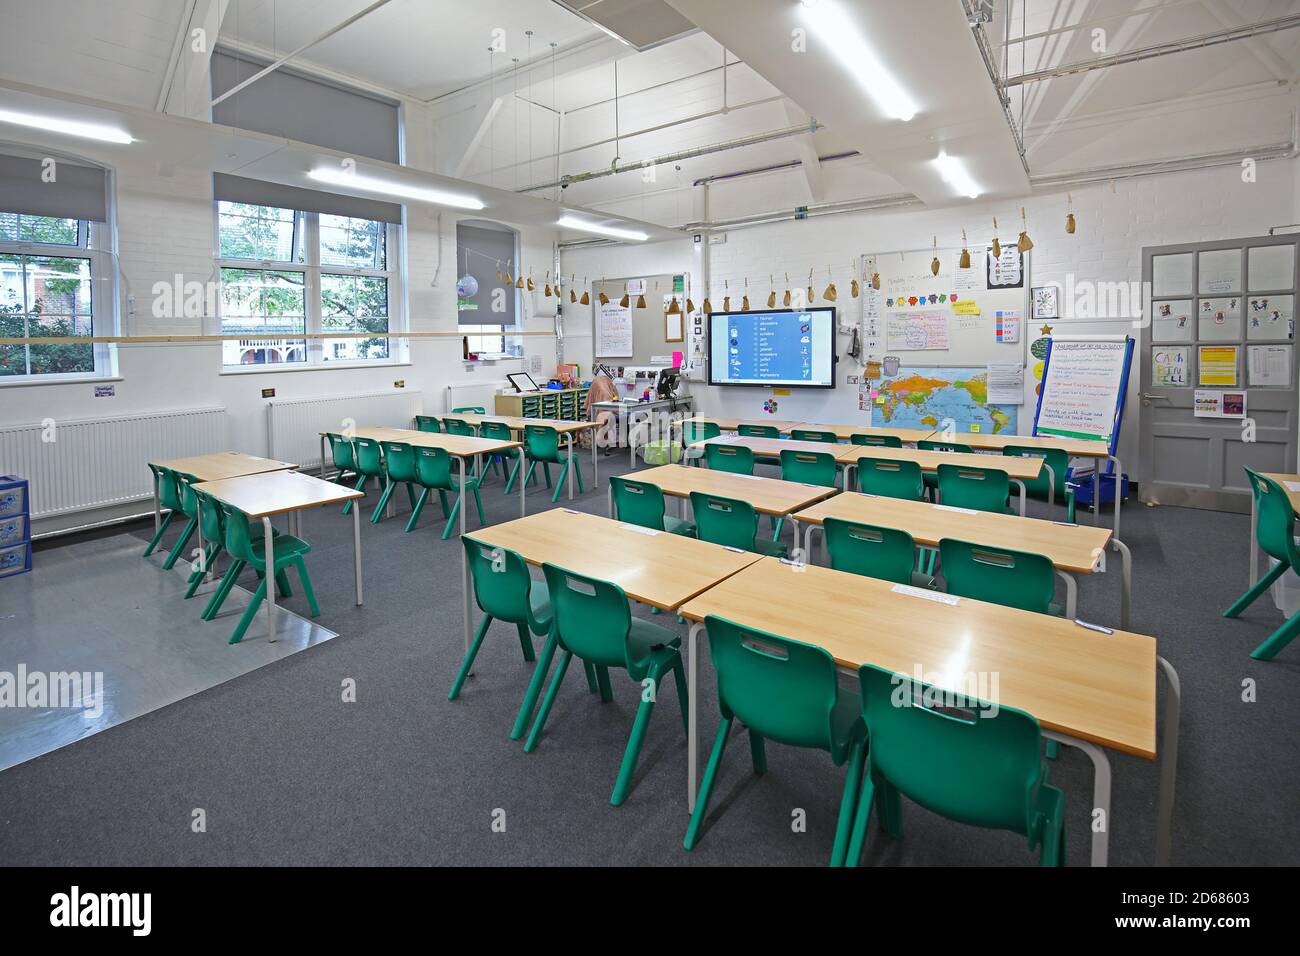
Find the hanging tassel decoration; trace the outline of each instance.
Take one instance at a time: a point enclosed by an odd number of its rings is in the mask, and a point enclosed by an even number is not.
[[[997,234],[998,226],[996,218],[994,216],[993,223],[994,233],[991,250],[995,259],[1001,258],[1001,245]]]
[[[731,312],[731,301],[729,293],[729,281],[724,279],[724,296],[723,311],[728,313]]]
[[[789,308],[792,303],[792,294],[789,285],[789,276],[787,272],[785,275],[786,285],[783,298],[783,306]]]
[[[837,301],[837,291],[831,273],[831,269],[828,265],[828,279],[829,283],[822,296],[826,301],[833,302]]]
[[[767,299],[766,306],[769,310],[775,308],[776,300],[776,294],[774,286],[774,277],[770,275],[769,277],[770,283],[770,291]]]
[[[1026,219],[1025,208],[1021,207],[1022,221],[1022,230],[1019,235],[1017,243],[1017,248],[1022,254],[1029,251],[1033,248],[1033,244],[1027,233],[1027,223]]]
[[[1066,233],[1073,235],[1076,230],[1076,223],[1074,214],[1072,210],[1072,196],[1067,192],[1067,213],[1065,227]]]
[[[971,266],[971,259],[969,251],[967,247],[967,237],[966,232],[963,228],[963,246],[959,261],[959,267],[963,269],[969,269]]]

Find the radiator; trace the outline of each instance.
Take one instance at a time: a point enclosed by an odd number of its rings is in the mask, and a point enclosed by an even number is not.
[[[483,407],[487,414],[493,414],[495,407],[495,396],[510,385],[506,380],[446,386],[446,400],[445,411],[450,412],[454,407]]]
[[[423,413],[422,393],[418,390],[388,390],[380,392],[329,395],[313,398],[269,402],[267,406],[268,422],[268,455],[273,458],[296,463],[306,469],[315,469],[320,467],[320,431],[342,431],[348,427],[383,426],[414,428],[414,415]]]
[[[29,480],[32,518],[49,517],[153,497],[147,463],[201,454],[229,448],[229,422],[225,407],[202,408],[141,413],[125,416],[61,421],[53,419],[37,424],[0,427],[0,474],[16,474]]]

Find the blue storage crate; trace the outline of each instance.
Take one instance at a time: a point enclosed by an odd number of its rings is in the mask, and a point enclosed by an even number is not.
[[[30,536],[29,518],[26,514],[0,518],[0,548],[8,547],[27,542]]]
[[[17,476],[0,475],[0,518],[5,518],[16,515],[26,515],[29,511],[28,481]]]
[[[13,547],[0,548],[0,579],[30,571],[32,567],[32,553],[30,541]]]

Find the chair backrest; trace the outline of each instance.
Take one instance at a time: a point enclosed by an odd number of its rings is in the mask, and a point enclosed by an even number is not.
[[[450,489],[452,485],[451,457],[445,449],[433,447],[417,447],[415,451],[415,465],[416,481],[424,487],[435,489]]]
[[[997,469],[940,464],[937,469],[939,494],[943,504],[955,507],[999,513],[1005,512],[1010,491],[1010,482],[1007,472]]]
[[[943,537],[939,547],[942,572],[948,593],[964,597],[1040,613],[1048,613],[1055,588],[1054,568],[1050,559],[1041,555]]]
[[[353,440],[356,467],[359,472],[366,475],[376,476],[383,474],[383,467],[380,442],[372,439],[358,437]]]
[[[217,500],[207,493],[191,489],[197,501],[200,521],[200,529],[203,539],[208,542],[219,543],[224,547],[225,533],[222,508]]]
[[[636,662],[629,659],[627,639],[631,624],[630,607],[626,595],[618,585],[571,572],[556,565],[547,563],[543,565],[553,610],[555,632],[563,646],[584,660],[608,666],[628,666],[630,674],[634,671]],[[633,673],[635,680],[645,675]]]
[[[837,670],[832,656],[822,648],[756,630],[710,614],[706,619],[710,650],[717,677],[720,708],[725,716],[735,716],[755,733],[787,745],[833,749],[832,718],[838,699]]]
[[[858,670],[864,717],[869,732],[871,768],[908,798],[945,817],[964,823],[1028,834],[1035,818],[1038,790],[1046,778],[1041,753],[1041,730],[1035,718],[1020,710],[968,697],[960,708],[935,709],[934,702],[951,703],[954,699],[939,689],[867,664]]]
[[[737,433],[742,436],[768,438],[780,438],[780,431],[776,426],[747,424],[742,423],[737,426]]]
[[[973,448],[969,445],[952,441],[942,440],[919,440],[916,444],[917,449],[955,453],[973,453]]]
[[[611,477],[610,481],[615,509],[618,520],[639,526],[664,531],[665,502],[662,490],[653,484],[620,477]]]
[[[828,443],[838,443],[838,437],[835,432],[812,429],[793,429],[791,432],[791,439],[795,440]]]
[[[693,519],[696,523],[698,537],[702,540],[747,551],[754,551],[758,520],[756,511],[750,503],[740,500],[693,491],[690,496]]]
[[[508,441],[513,440],[513,433],[509,426],[505,422],[495,421],[483,421],[480,426],[480,433],[481,437],[497,440]]]
[[[264,554],[256,554],[251,542],[251,534],[248,516],[243,512],[224,502],[219,502],[221,509],[225,535],[225,549],[233,558],[243,560],[258,568],[265,567]]]
[[[168,468],[150,464],[150,468],[154,473],[158,489],[160,506],[164,509],[174,511],[182,511],[182,502],[175,472]]]
[[[532,582],[527,565],[519,554],[512,550],[483,544],[467,536],[462,539],[477,604],[485,613],[497,619],[512,623],[528,623],[530,618],[530,594]]]
[[[443,430],[437,417],[424,415],[415,415],[415,421],[417,426],[417,430],[430,433],[439,433]]]
[[[552,426],[530,424],[525,427],[525,444],[529,456],[537,460],[559,462],[559,432]]]
[[[1035,479],[1023,479],[1027,495],[1039,498],[1046,498],[1050,487],[1054,492],[1054,496],[1060,504],[1065,502],[1067,473],[1069,469],[1069,457],[1065,451],[1060,449],[1008,445],[1003,448],[1003,455],[1017,457],[1036,457],[1044,460],[1045,465],[1052,470],[1050,479],[1046,468]]]
[[[356,471],[356,463],[353,445],[351,441],[340,434],[327,432],[326,436],[330,444],[334,467],[340,471]]]
[[[474,427],[464,420],[445,416],[443,419],[444,428],[446,432],[453,435],[473,437],[475,434]]]
[[[405,442],[381,441],[388,475],[391,480],[405,482],[415,481],[417,477],[416,470],[416,458],[414,450],[411,444]]]
[[[692,443],[718,437],[721,433],[720,426],[714,422],[705,422],[683,421],[682,428],[683,442],[687,447]]]
[[[452,408],[452,414],[476,414],[481,415],[486,414],[485,407],[479,406],[463,406]]]
[[[781,479],[828,487],[836,487],[837,468],[835,456],[829,453],[801,451],[787,449],[780,452]]]
[[[1280,485],[1247,467],[1247,472],[1255,502],[1257,517],[1256,539],[1261,549],[1277,560],[1291,563],[1293,568],[1300,566],[1294,539],[1295,512],[1286,491]]]
[[[741,445],[711,443],[704,446],[706,462],[709,469],[723,472],[752,475],[754,470],[754,458],[752,449],[747,446]]]
[[[911,584],[915,560],[915,544],[911,535],[906,531],[827,517],[823,523],[825,542],[833,569],[903,584]]]
[[[859,458],[857,464],[857,477],[859,490],[863,493],[910,500],[923,500],[925,489],[922,470],[917,462],[902,460],[874,459],[866,456]]]
[[[861,433],[855,433],[850,436],[851,443],[855,445],[901,448],[902,444],[901,437],[894,435],[881,435]]]
[[[198,503],[197,498],[191,485],[199,483],[199,479],[194,475],[181,472],[173,472],[181,504],[181,511],[187,516],[193,518],[198,517]]]

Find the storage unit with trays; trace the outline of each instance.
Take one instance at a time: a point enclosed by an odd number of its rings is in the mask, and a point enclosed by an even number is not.
[[[585,417],[586,399],[589,389],[585,388],[551,389],[521,393],[497,395],[495,399],[495,414],[504,416],[560,420],[581,420]]]
[[[0,579],[30,571],[32,566],[29,485],[26,480],[15,476],[0,475]]]

